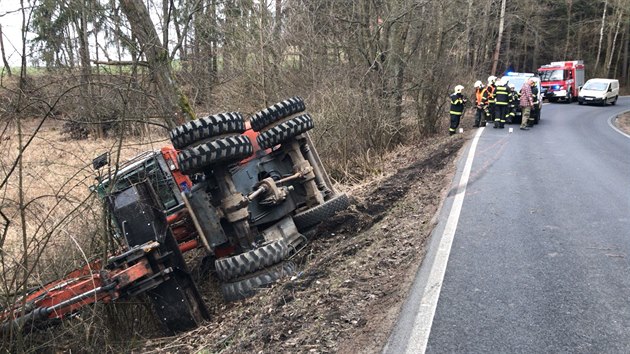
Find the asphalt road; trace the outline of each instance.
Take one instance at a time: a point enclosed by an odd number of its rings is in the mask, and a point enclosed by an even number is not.
[[[622,97],[615,106],[580,106],[576,104],[544,104],[541,123],[529,131],[520,131],[517,125],[508,125],[515,130],[485,128],[475,143],[467,172],[465,167],[468,151],[462,156],[450,195],[445,202],[426,257],[395,329],[385,349],[385,353],[416,353],[425,349],[429,353],[630,353],[630,136],[623,135],[610,126],[611,117],[630,109],[630,97]],[[456,208],[458,190],[462,192],[460,218],[449,217]],[[445,263],[442,281],[432,276],[441,260]],[[430,301],[424,298],[436,292],[437,305],[431,310]],[[452,244],[441,240],[451,227],[453,231]],[[460,182],[462,175],[469,177],[463,191]]]

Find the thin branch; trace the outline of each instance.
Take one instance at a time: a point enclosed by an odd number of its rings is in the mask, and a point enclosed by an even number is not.
[[[185,24],[184,28],[181,35],[179,36],[177,44],[175,46],[171,52],[170,57],[171,61],[174,58],[177,52],[181,47],[183,43],[184,38],[186,37],[189,30],[190,24],[192,22],[193,16],[196,12],[198,12],[203,9],[201,5],[200,7],[201,1],[202,0],[198,0],[193,7],[191,11],[188,15],[188,19]],[[166,43],[165,46],[167,45]]]
[[[101,65],[122,66],[131,66],[136,65],[145,67],[149,67],[148,62],[144,61],[106,61],[92,60],[92,63]]]

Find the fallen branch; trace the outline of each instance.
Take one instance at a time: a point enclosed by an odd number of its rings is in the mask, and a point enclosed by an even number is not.
[[[148,62],[144,61],[103,61],[93,60],[91,61],[95,64],[103,65],[122,66],[129,66],[136,65],[141,66],[148,67]]]

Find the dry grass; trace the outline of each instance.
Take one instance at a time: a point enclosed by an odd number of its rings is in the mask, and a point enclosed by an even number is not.
[[[65,139],[58,127],[58,122],[51,121],[45,123],[36,135],[32,143],[23,153],[23,171],[22,188],[28,216],[26,226],[29,231],[36,229],[45,216],[49,219],[55,219],[65,215],[90,195],[89,188],[95,181],[95,175],[92,166],[92,158],[108,150],[114,157],[119,141],[109,139],[72,141]],[[16,169],[9,179],[2,196],[2,210],[12,222],[19,222],[19,177]],[[0,165],[5,176],[7,172],[15,162],[19,153],[19,143],[16,124],[12,123],[1,144],[2,150],[6,152],[0,158]],[[138,142],[124,141],[120,153],[120,160],[124,161],[141,152],[150,149],[158,149],[167,142],[163,136]],[[24,141],[30,138],[39,122],[35,120],[28,120],[23,122]],[[9,228],[9,236],[5,244],[5,251],[8,251],[19,233],[16,229],[19,225]]]
[[[82,266],[95,257],[100,256],[103,249],[104,232],[102,232],[101,205],[88,188],[95,183],[95,173],[92,167],[92,158],[108,150],[115,157],[120,142],[113,139],[90,139],[78,141],[67,140],[59,128],[62,124],[51,120],[43,124],[28,147],[23,152],[22,159],[21,182],[19,169],[14,170],[1,190],[0,209],[9,222],[0,223],[0,303],[0,307],[15,302],[18,294],[26,287],[38,286],[60,277],[69,271]],[[0,158],[0,168],[4,180],[19,156],[19,140],[16,122],[11,122],[0,140],[0,147],[5,152]],[[120,150],[120,160],[124,161],[147,149],[158,149],[167,143],[166,134],[156,135],[139,141],[123,141]],[[23,143],[30,139],[39,123],[37,119],[22,120]],[[20,201],[20,182],[22,186],[22,196]]]
[[[615,121],[615,125],[621,130],[627,134],[630,134],[630,112],[626,112],[617,117]]]
[[[114,161],[120,144],[120,161],[124,161],[146,150],[157,149],[168,143],[164,132],[143,139],[135,138],[120,142],[114,139],[69,140],[62,134],[60,122],[51,120],[45,122],[36,133],[31,144],[23,151],[21,179],[22,202],[20,202],[20,174],[18,168],[13,171],[0,191],[0,209],[9,221],[0,223],[0,236],[0,307],[15,302],[18,295],[24,288],[20,280],[27,279],[26,287],[39,286],[62,276],[67,272],[83,265],[90,259],[101,256],[95,252],[102,246],[101,215],[101,205],[88,188],[95,183],[95,172],[92,167],[92,158],[108,150]],[[105,336],[112,336],[120,325],[113,326],[110,332],[104,322],[113,320],[110,316],[89,311],[66,331],[60,331],[46,338],[44,343],[52,339],[63,342],[64,332],[70,337],[79,336],[82,328],[90,329],[84,335],[99,340]],[[19,157],[20,140],[18,134],[17,122],[12,121],[1,136],[0,147],[4,152],[0,159],[0,169],[4,180]],[[40,121],[36,119],[22,120],[23,145],[34,134]],[[126,308],[125,313],[132,307],[122,305],[114,308]],[[92,333],[94,328],[100,328],[98,336]],[[34,343],[31,349],[38,347]]]

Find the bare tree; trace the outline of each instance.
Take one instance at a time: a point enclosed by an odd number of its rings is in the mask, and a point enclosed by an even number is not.
[[[606,17],[608,4],[608,0],[604,0],[604,3],[602,15],[600,28],[599,33],[599,39],[598,44],[597,55],[595,65],[595,70],[598,70],[601,55],[603,38],[604,38],[604,31],[606,23]]]
[[[140,46],[140,49],[145,55],[158,99],[164,113],[163,119],[168,127],[172,128],[185,121],[194,119],[195,115],[186,95],[181,90],[178,86],[172,74],[171,63],[168,48],[160,42],[160,40],[147,8],[141,0],[120,0],[121,8],[128,20],[132,31]]]
[[[500,55],[501,47],[501,43],[503,35],[505,16],[506,4],[506,0],[501,0],[501,6],[499,22],[499,26],[495,49],[493,57],[492,64],[491,74],[496,75],[498,63]]]
[[[566,21],[567,21],[566,26],[566,34],[564,52],[563,58],[567,58],[568,56],[569,47],[572,42],[571,31],[571,24],[572,12],[573,0],[565,0],[567,6]]]
[[[0,23],[0,50],[5,70],[9,76],[12,76],[11,68],[7,60],[5,52],[3,35],[2,30],[2,26]]]

